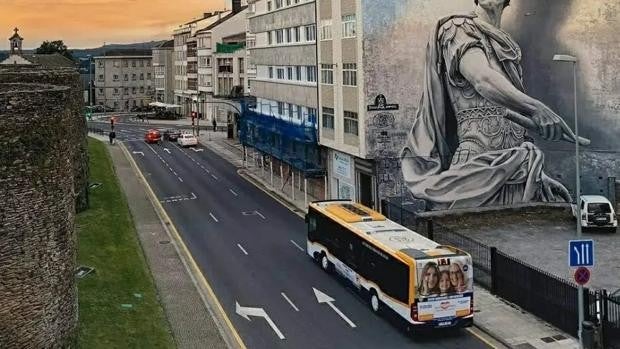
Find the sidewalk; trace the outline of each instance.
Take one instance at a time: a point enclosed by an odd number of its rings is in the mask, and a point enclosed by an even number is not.
[[[147,190],[143,183],[143,178],[137,175],[133,166],[128,157],[128,153],[122,149],[122,144],[107,146],[114,165],[115,171],[127,199],[140,242],[155,282],[160,300],[173,333],[174,340],[178,348],[235,348],[228,345],[231,341],[222,337],[220,329],[214,319],[215,315],[212,310],[212,305],[205,305],[209,300],[194,277],[189,271],[188,259],[179,247],[178,240],[166,225],[151,201]],[[107,138],[91,134],[90,137],[100,140],[107,144]]]
[[[522,349],[577,349],[579,345],[576,339],[517,307],[491,294],[485,289],[478,286],[476,290],[475,301],[475,327],[509,348]],[[200,135],[199,142],[217,153],[235,166],[239,168],[239,174],[258,187],[265,191],[299,215],[303,215],[307,210],[307,206],[304,201],[303,192],[296,188],[295,193],[295,199],[293,199],[290,183],[281,190],[279,174],[279,170],[274,172],[274,183],[272,187],[269,168],[264,169],[260,167],[260,155],[253,159],[254,151],[248,150],[248,160],[244,168],[243,160],[243,148],[237,141],[227,139],[225,133],[216,133],[210,132]],[[315,200],[308,195],[308,201]]]

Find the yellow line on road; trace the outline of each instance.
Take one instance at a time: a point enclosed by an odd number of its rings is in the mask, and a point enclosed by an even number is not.
[[[490,347],[488,348],[497,349],[501,349],[484,337],[475,331],[470,328],[465,328],[465,330],[471,334],[476,337],[484,343]]]
[[[214,304],[229,329],[232,336],[240,349],[247,349],[239,334],[228,317],[211,286],[203,273],[200,269],[189,250],[185,244],[174,224],[163,207],[133,158],[124,145],[119,143],[120,146],[131,165],[147,189],[151,202],[160,213],[163,218],[169,223],[169,226],[174,238],[183,251],[183,256],[191,265],[189,272],[194,275],[208,292],[208,296]]]

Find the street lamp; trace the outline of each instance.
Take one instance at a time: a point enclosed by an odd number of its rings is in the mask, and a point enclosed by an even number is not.
[[[555,54],[552,61],[561,62],[568,62],[573,64],[574,110],[574,122],[575,144],[575,158],[576,180],[576,192],[575,196],[576,216],[577,228],[576,226],[577,239],[580,239],[582,235],[581,218],[582,212],[581,214],[580,198],[581,194],[580,183],[580,169],[579,146],[578,120],[577,97],[577,65],[578,59],[574,56],[563,54]],[[579,326],[578,335],[580,344],[580,348],[583,348],[582,325],[584,318],[584,298],[583,285],[578,285],[578,316]]]

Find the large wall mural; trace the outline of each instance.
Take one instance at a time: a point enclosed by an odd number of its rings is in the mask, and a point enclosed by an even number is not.
[[[396,0],[387,2],[364,1],[364,78],[368,103],[366,127],[369,156],[376,158],[379,189],[382,197],[409,195],[425,201],[427,209],[444,209],[534,202],[570,202],[574,179],[574,154],[573,111],[572,66],[551,61],[555,53],[570,53],[578,57],[581,81],[578,86],[581,119],[579,143],[587,149],[583,159],[585,192],[596,193],[606,186],[607,177],[617,175],[619,141],[611,135],[620,131],[620,111],[615,110],[613,99],[620,91],[620,82],[608,75],[611,66],[620,67],[620,59],[606,51],[613,42],[617,51],[619,39],[608,36],[609,29],[596,23],[608,21],[610,26],[620,26],[611,19],[620,9],[613,1],[601,8],[600,1],[581,1],[598,4],[599,12],[578,10],[584,6],[577,1],[503,0]],[[599,50],[580,50],[581,41],[573,39],[578,32],[583,37],[594,36],[597,29],[605,34],[596,39]],[[597,73],[599,80],[593,79],[590,73]],[[600,139],[601,131],[610,137]]]

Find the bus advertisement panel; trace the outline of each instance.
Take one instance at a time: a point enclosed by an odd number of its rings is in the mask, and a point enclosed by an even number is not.
[[[417,279],[418,283],[416,296],[417,300],[417,321],[426,322],[432,321],[438,326],[453,326],[453,320],[471,315],[473,310],[473,270],[471,256],[453,256],[448,258],[427,259],[417,261]]]

